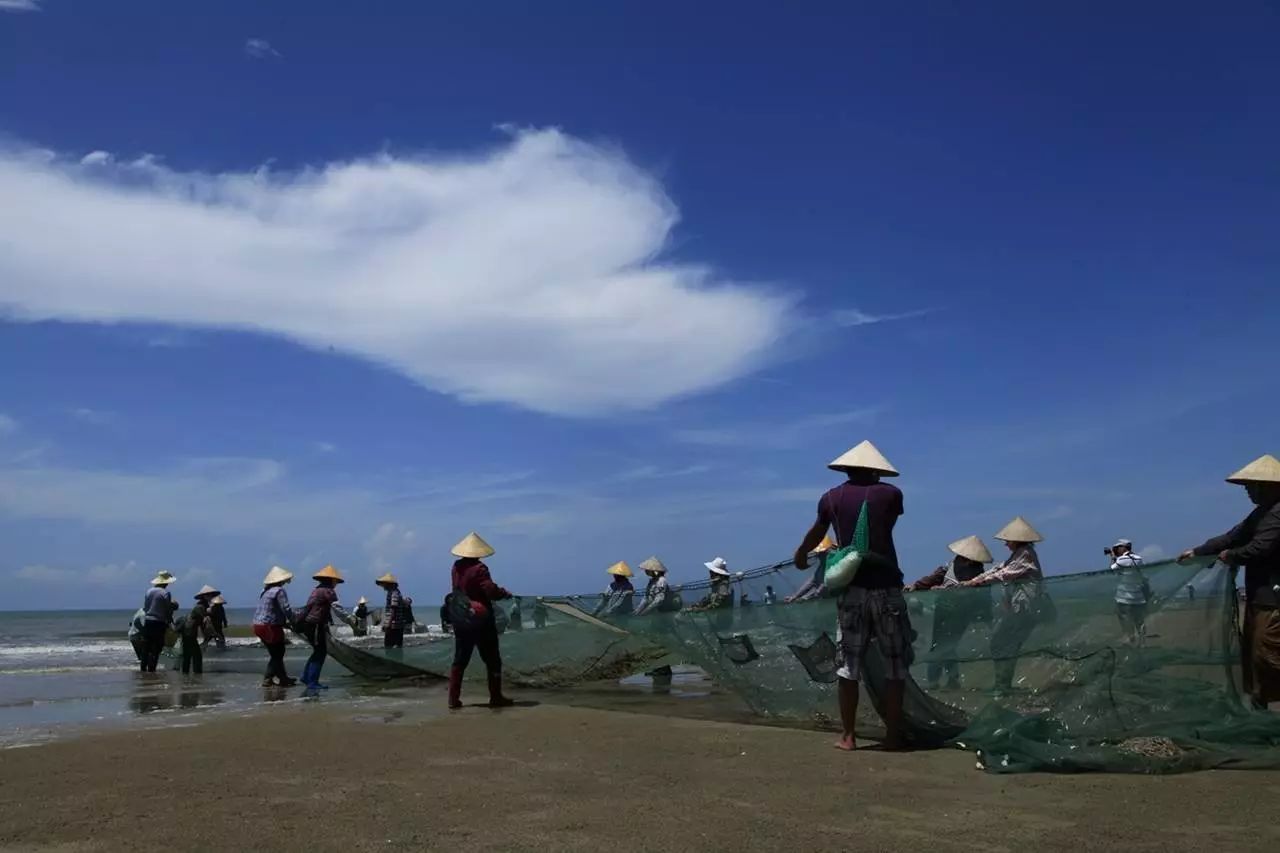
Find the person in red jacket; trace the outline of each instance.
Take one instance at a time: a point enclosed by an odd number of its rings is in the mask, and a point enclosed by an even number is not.
[[[455,654],[449,680],[448,706],[452,709],[463,707],[460,698],[462,679],[473,652],[478,650],[488,672],[489,707],[506,707],[514,703],[502,694],[501,660],[494,602],[512,597],[512,593],[494,583],[482,558],[495,554],[494,549],[473,531],[452,549],[452,554],[459,558],[452,566],[452,594],[446,607],[455,638]]]

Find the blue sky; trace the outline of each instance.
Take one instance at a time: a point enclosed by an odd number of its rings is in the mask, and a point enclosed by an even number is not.
[[[271,562],[305,571],[333,561],[351,577],[350,597],[389,567],[421,598],[444,593],[451,544],[474,527],[496,544],[495,574],[526,593],[597,589],[610,563],[659,554],[682,580],[718,554],[740,569],[785,558],[809,524],[832,457],[868,437],[902,470],[907,511],[896,539],[909,578],[936,566],[953,538],[991,532],[1023,513],[1047,536],[1041,553],[1050,572],[1098,568],[1101,547],[1122,535],[1166,555],[1220,530],[1248,511],[1244,496],[1221,478],[1277,444],[1276,329],[1280,264],[1280,13],[1261,3],[1065,7],[817,4],[800,13],[766,3],[379,4],[377,15],[337,2],[114,3],[0,0],[0,435],[0,607],[130,606],[155,568],[171,568],[188,589],[211,581],[244,603]]]

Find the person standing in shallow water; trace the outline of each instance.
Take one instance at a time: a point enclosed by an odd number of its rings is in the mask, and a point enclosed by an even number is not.
[[[384,589],[386,595],[381,624],[384,636],[384,649],[403,648],[403,639],[406,622],[405,618],[406,600],[399,588],[398,580],[392,573],[386,573],[374,582]]]
[[[1245,604],[1241,649],[1243,672],[1243,687],[1257,709],[1266,709],[1270,703],[1280,702],[1280,459],[1265,454],[1228,478],[1227,482],[1244,486],[1255,507],[1241,523],[1227,532],[1181,554],[1178,558],[1180,562],[1199,556],[1215,556],[1226,566],[1245,566],[1244,586]],[[1189,596],[1194,597],[1194,589],[1188,584]]]
[[[294,615],[284,588],[294,576],[287,570],[277,566],[272,568],[264,578],[262,592],[253,617],[253,631],[268,651],[269,659],[263,682],[264,687],[272,686],[278,682],[282,688],[296,685],[296,680],[288,677],[284,666],[285,644],[284,626],[294,622]]]
[[[212,635],[212,627],[209,612],[210,603],[220,592],[206,584],[195,596],[195,603],[182,626],[182,644],[181,671],[185,675],[193,672],[198,675],[203,673],[203,651],[200,644],[200,635],[203,634],[207,641]]]
[[[906,588],[908,592],[944,590],[935,603],[930,652],[933,657],[927,668],[927,687],[937,689],[945,672],[947,679],[947,689],[957,689],[961,686],[959,664],[955,659],[958,643],[973,621],[990,621],[991,601],[988,591],[957,589],[960,585],[983,574],[985,564],[993,561],[993,556],[979,537],[970,536],[950,544],[948,548],[954,556],[950,561]]]
[[[302,682],[312,690],[328,688],[319,682],[320,674],[327,657],[328,636],[334,610],[339,609],[336,585],[345,581],[333,565],[328,565],[312,576],[318,583],[310,594],[304,610],[302,631],[313,650],[304,668]]]
[[[145,622],[143,632],[145,656],[140,665],[141,671],[155,673],[160,655],[164,648],[166,631],[172,622],[175,606],[168,588],[177,578],[167,571],[160,571],[152,581],[144,599]]]
[[[502,668],[494,602],[512,597],[511,593],[494,582],[482,558],[494,555],[494,549],[473,531],[451,550],[457,559],[452,568],[452,592],[446,602],[447,613],[455,637],[455,653],[449,679],[448,706],[452,709],[462,708],[460,695],[463,676],[474,651],[478,651],[487,669],[490,707],[506,707],[514,703],[502,694]]]
[[[226,641],[225,634],[226,628],[229,623],[225,608],[225,599],[219,593],[210,601],[209,614],[213,640],[218,649],[225,649]]]
[[[874,638],[888,670],[883,716],[886,728],[885,748],[896,749],[903,747],[901,732],[905,683],[912,660],[914,633],[910,624],[893,537],[894,525],[903,512],[903,493],[893,485],[881,482],[881,477],[899,476],[897,471],[870,441],[865,441],[828,464],[829,469],[847,474],[846,482],[826,492],[819,501],[816,519],[793,556],[796,567],[807,571],[809,554],[818,546],[829,528],[834,530],[839,548],[851,546],[864,505],[867,512],[868,554],[848,587],[838,593],[837,658],[838,693],[843,734],[834,746],[845,751],[856,749],[855,726],[861,681],[868,644]]]

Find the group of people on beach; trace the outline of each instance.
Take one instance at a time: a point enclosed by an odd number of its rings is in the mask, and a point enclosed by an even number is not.
[[[930,686],[958,684],[958,667],[947,655],[974,621],[990,621],[996,691],[1010,689],[1018,654],[1038,623],[1054,619],[1054,602],[1047,592],[1036,545],[1044,537],[1020,515],[995,534],[1009,552],[999,564],[978,535],[950,543],[951,561],[907,586],[900,568],[892,532],[904,510],[903,491],[884,480],[899,473],[870,441],[864,441],[827,465],[847,478],[819,498],[816,517],[794,554],[794,567],[805,571],[816,557],[820,566],[785,603],[834,596],[836,607],[836,671],[842,732],[838,748],[855,749],[854,727],[868,649],[873,640],[888,669],[883,711],[888,749],[902,746],[903,701],[915,636],[904,591],[952,590],[934,610],[933,651],[938,652],[926,675]],[[1245,690],[1258,708],[1280,700],[1280,460],[1266,454],[1226,479],[1244,486],[1255,508],[1237,527],[1179,555],[1179,561],[1212,555],[1225,567],[1245,566],[1242,648]],[[454,635],[455,653],[449,675],[448,707],[461,708],[461,681],[475,651],[487,667],[490,707],[511,705],[503,691],[497,603],[513,595],[493,581],[484,559],[496,552],[474,531],[453,546],[452,589],[441,608],[442,623]],[[316,585],[301,611],[292,610],[285,589],[293,574],[277,566],[266,574],[253,619],[253,631],[269,652],[264,686],[294,686],[284,667],[285,628],[299,632],[313,648],[300,679],[309,689],[325,689],[319,679],[334,615],[367,630],[368,610],[362,597],[353,617],[339,605],[336,587],[345,580],[332,565],[313,574]],[[733,575],[722,557],[706,563],[710,586],[705,596],[686,608],[662,561],[652,556],[638,565],[649,579],[638,607],[629,564],[620,561],[606,569],[611,581],[588,619],[675,611],[728,611],[734,604]],[[1116,612],[1129,643],[1142,645],[1151,591],[1131,542],[1123,538],[1105,550],[1117,575]],[[176,608],[168,590],[175,577],[159,572],[130,630],[144,671],[154,671]],[[195,596],[196,604],[178,626],[183,636],[183,671],[202,669],[196,631],[221,639],[226,620],[221,592],[207,585]],[[412,617],[411,600],[402,594],[396,576],[387,573],[376,580],[387,596],[380,620],[386,649],[399,648]],[[537,598],[535,626],[545,625],[547,603]],[[997,584],[1004,590],[995,603],[981,588]],[[763,604],[776,603],[772,587],[766,588]]]

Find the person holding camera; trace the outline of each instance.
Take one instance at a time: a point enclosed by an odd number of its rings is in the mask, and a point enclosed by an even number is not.
[[[1135,646],[1142,646],[1145,640],[1145,620],[1147,608],[1151,598],[1150,587],[1142,570],[1143,560],[1141,556],[1133,552],[1131,540],[1121,538],[1113,546],[1104,549],[1104,554],[1111,558],[1111,570],[1118,573],[1118,581],[1115,596],[1117,616],[1126,641]]]

